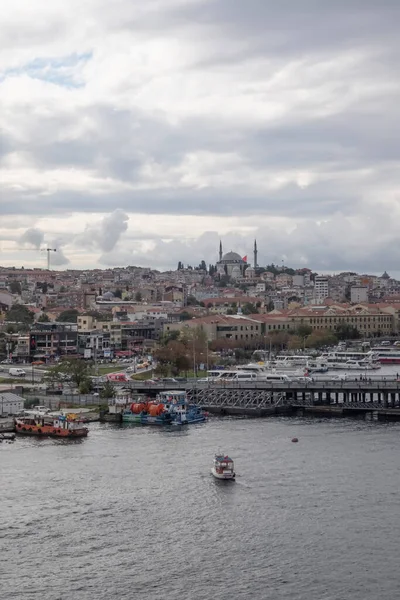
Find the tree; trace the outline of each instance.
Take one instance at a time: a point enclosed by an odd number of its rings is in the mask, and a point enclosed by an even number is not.
[[[142,302],[142,293],[139,291],[137,291],[135,295],[135,301],[138,302]]]
[[[303,347],[303,339],[297,335],[292,335],[289,340],[288,345],[288,349],[291,350],[295,350],[302,349]]]
[[[72,358],[64,360],[58,365],[53,369],[54,372],[69,376],[78,389],[82,383],[89,378],[92,371],[92,364],[90,361],[86,361],[80,358]]]
[[[346,323],[339,323],[336,328],[335,333],[339,340],[354,339],[360,339],[361,335],[358,329],[354,326],[350,324]]]
[[[114,291],[114,296],[117,298],[122,299],[122,290],[118,288]]]
[[[313,332],[313,328],[311,326],[304,324],[305,325],[300,325],[296,328],[295,333],[295,334],[301,338],[307,337],[308,336]]]
[[[199,266],[199,269],[203,270],[207,272],[207,268],[206,264],[204,260],[202,260]]]
[[[322,330],[318,331],[315,331],[307,338],[306,343],[307,347],[315,348],[319,348],[323,346],[329,346],[333,345],[337,343],[337,337],[331,331],[327,330]]]
[[[114,386],[108,381],[107,381],[104,386],[100,393],[100,397],[103,399],[109,399],[114,397],[116,393],[115,390]]]
[[[79,314],[79,311],[75,309],[68,309],[60,313],[57,319],[58,322],[64,322],[75,323],[77,322],[77,318]]]
[[[87,377],[85,377],[80,383],[78,387],[79,387],[79,392],[82,394],[88,394],[93,391],[93,385],[92,380]]]
[[[12,281],[9,286],[10,291],[12,294],[16,294],[21,295],[21,286],[20,282],[16,281]]]
[[[49,317],[46,313],[42,313],[38,319],[38,322],[42,323],[43,322],[50,322],[50,318]]]
[[[184,268],[184,266],[182,262],[180,260],[178,263],[177,270],[183,270]]]
[[[190,314],[186,311],[183,311],[180,315],[181,322],[182,321],[189,320],[192,318]]]
[[[254,304],[250,303],[245,303],[242,309],[242,313],[245,315],[255,314],[258,313],[257,307]]]
[[[26,307],[22,305],[13,305],[6,314],[5,319],[7,321],[11,321],[24,324],[25,325],[29,325],[33,323],[34,319],[34,313],[32,312]]]
[[[161,337],[160,341],[160,345],[165,346],[171,341],[175,341],[179,339],[180,333],[177,329],[172,331],[167,332]]]
[[[187,298],[187,303],[186,301],[187,306],[197,306],[198,304],[198,302],[194,295],[189,295]]]

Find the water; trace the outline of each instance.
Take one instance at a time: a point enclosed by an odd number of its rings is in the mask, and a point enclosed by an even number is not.
[[[212,419],[207,423],[178,431],[93,424],[88,438],[77,442],[23,438],[0,447],[0,486],[1,492],[0,539],[3,550],[0,565],[1,598],[24,600],[184,599],[189,600],[288,600],[393,600],[399,595],[398,558],[400,551],[400,464],[398,453],[400,426],[349,420],[241,419]],[[228,451],[236,460],[237,482],[218,482],[209,474],[214,451]],[[299,437],[299,444],[291,443],[292,436]]]

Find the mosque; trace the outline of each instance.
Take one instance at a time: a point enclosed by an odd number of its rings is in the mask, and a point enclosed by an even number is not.
[[[247,262],[247,256],[242,258],[238,253],[231,251],[223,255],[222,245],[222,241],[220,241],[219,254],[219,260],[217,263],[217,272],[221,275],[225,274],[234,279],[238,279],[244,276],[244,272],[249,265]],[[257,269],[257,243],[255,239],[254,244],[254,269]]]

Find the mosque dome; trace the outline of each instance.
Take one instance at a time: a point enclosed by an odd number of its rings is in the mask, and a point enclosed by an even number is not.
[[[239,254],[232,251],[229,252],[223,255],[222,260],[221,262],[232,263],[238,263],[243,264],[243,262],[244,262],[242,258]]]

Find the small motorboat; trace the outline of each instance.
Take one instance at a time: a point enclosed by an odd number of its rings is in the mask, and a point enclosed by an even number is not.
[[[221,480],[235,480],[234,462],[229,456],[225,455],[215,455],[211,472],[214,477]]]

